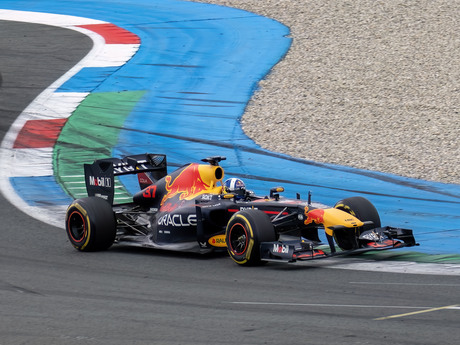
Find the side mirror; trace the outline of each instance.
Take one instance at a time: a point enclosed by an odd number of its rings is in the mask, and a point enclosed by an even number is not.
[[[284,188],[282,187],[275,187],[270,189],[270,198],[275,199],[277,202],[279,199],[279,194],[277,193],[284,192]]]

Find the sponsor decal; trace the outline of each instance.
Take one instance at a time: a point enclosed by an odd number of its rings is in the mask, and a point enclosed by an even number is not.
[[[153,184],[153,182],[152,180],[146,173],[142,172],[137,174],[138,180],[141,187],[143,189]]]
[[[89,184],[92,186],[105,187],[110,188],[112,185],[112,181],[110,177],[101,177],[89,176]]]
[[[99,193],[98,193],[93,194],[97,197],[99,197],[105,200],[108,200],[108,196],[107,195],[103,195]]]
[[[250,206],[246,207],[242,206],[241,205],[240,210],[256,209],[258,209],[258,207]]]
[[[213,208],[221,206],[221,205],[220,201],[219,203],[217,203],[210,205],[200,205],[201,208]]]
[[[201,200],[205,201],[209,201],[212,200],[212,195],[210,194],[204,194],[201,196]]]
[[[115,163],[113,165],[114,173],[117,173],[132,172],[136,170],[141,170],[140,168],[144,169],[148,169],[148,167],[144,164],[140,164],[142,163],[146,163],[146,161],[139,161],[137,166],[136,169],[131,165],[125,162]]]
[[[195,226],[197,225],[197,221],[196,216],[195,214],[186,215],[178,214],[168,214],[159,218],[157,224],[160,226],[186,227],[191,226]]]
[[[121,173],[119,174],[126,172],[131,172],[135,171],[134,167],[131,166],[126,163],[120,163],[118,164],[114,164],[113,169],[114,169],[114,173]]]
[[[275,253],[285,254],[289,253],[289,247],[288,245],[278,244],[273,244],[273,250],[271,250]]]
[[[147,178],[145,174],[144,173],[142,177],[140,173],[139,175],[139,182],[142,183],[146,184],[151,182],[150,179]]]
[[[226,247],[225,235],[217,235],[212,237],[208,240],[209,244],[215,247]]]

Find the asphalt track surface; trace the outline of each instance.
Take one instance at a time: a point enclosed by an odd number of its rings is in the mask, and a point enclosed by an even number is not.
[[[460,303],[458,296],[460,281],[459,276],[401,274],[332,269],[329,262],[321,261],[304,265],[269,264],[263,267],[243,268],[236,265],[225,254],[209,257],[116,247],[101,253],[80,253],[71,248],[63,231],[33,219],[11,205],[0,195],[1,232],[0,238],[0,344],[275,344],[292,342],[306,344],[326,343],[343,344],[455,344],[460,337]],[[18,114],[45,88],[84,56],[92,43],[87,37],[73,31],[23,23],[0,22],[2,52],[0,58],[2,81],[0,92],[1,134],[2,138]],[[342,258],[350,262],[358,259]]]

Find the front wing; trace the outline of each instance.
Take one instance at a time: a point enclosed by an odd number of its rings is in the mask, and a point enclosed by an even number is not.
[[[373,229],[363,232],[359,237],[359,245],[356,249],[334,252],[335,251],[328,252],[321,249],[317,248],[317,243],[306,239],[270,242],[261,242],[260,249],[261,260],[268,261],[294,262],[298,260],[310,260],[326,258],[340,255],[353,254],[357,254],[370,251],[386,250],[419,245],[415,240],[411,230],[407,229],[398,228],[386,227]]]

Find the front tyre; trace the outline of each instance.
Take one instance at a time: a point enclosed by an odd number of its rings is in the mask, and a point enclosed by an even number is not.
[[[357,196],[339,200],[334,207],[350,214],[364,222],[368,221],[372,221],[373,225],[365,225],[361,228],[354,230],[350,230],[334,231],[334,237],[339,247],[343,250],[348,250],[355,249],[359,246],[358,241],[359,235],[364,231],[381,227],[381,221],[377,210],[369,200],[363,197]]]
[[[238,212],[232,216],[227,225],[226,232],[226,237],[227,249],[230,256],[235,262],[241,265],[257,265],[261,263],[260,254],[260,243],[276,241],[276,236],[274,228],[268,215],[261,211],[255,209],[251,209]]]
[[[334,207],[350,214],[362,221],[372,221],[374,225],[368,225],[363,227],[363,231],[375,228],[381,227],[381,223],[379,215],[377,210],[373,204],[367,199],[363,197],[357,196],[344,199],[336,203]]]
[[[97,197],[88,197],[73,201],[67,210],[65,224],[66,232],[71,243],[77,250],[84,251],[100,251],[108,249],[114,242],[116,234],[116,221],[114,213],[110,204],[101,198]]]

